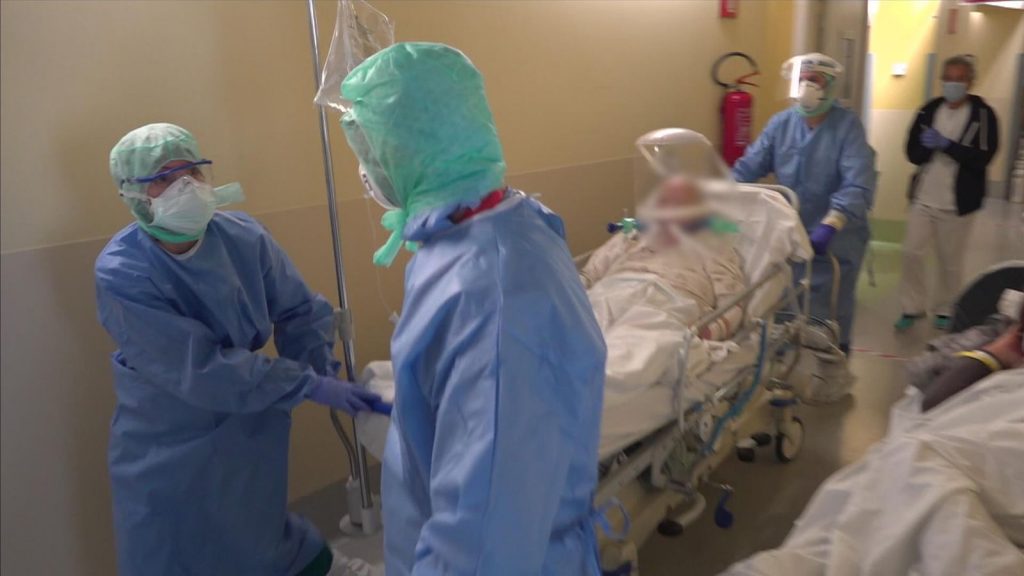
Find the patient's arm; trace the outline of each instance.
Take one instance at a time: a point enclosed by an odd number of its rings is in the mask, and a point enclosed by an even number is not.
[[[743,291],[746,287],[739,256],[730,242],[713,242],[705,265],[705,269],[712,283],[716,300],[716,306],[720,306],[728,300]],[[738,303],[700,334],[702,338],[714,340],[724,340],[730,338],[739,328],[743,319],[743,305]]]
[[[923,395],[921,408],[923,412],[929,410],[978,381],[993,373],[993,369],[977,359],[968,357],[961,357],[954,360],[949,366],[947,370],[936,379]]]
[[[581,272],[581,277],[585,287],[589,288],[604,277],[609,271],[614,263],[628,251],[632,240],[624,234],[616,234],[595,251],[590,257]]]
[[[1011,326],[997,339],[979,350],[972,350],[959,353],[960,358],[956,358],[950,365],[945,372],[938,376],[924,392],[922,403],[922,411],[927,411],[931,409],[995,371],[1014,368],[1024,363],[1024,351],[1021,346],[1022,334],[1020,324]]]

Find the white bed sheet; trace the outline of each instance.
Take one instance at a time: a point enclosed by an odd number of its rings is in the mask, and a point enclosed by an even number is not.
[[[929,412],[920,413],[920,393],[913,389],[892,410],[889,433],[861,460],[837,472],[820,487],[780,548],[758,554],[728,569],[723,576],[802,576],[894,574],[920,576],[998,576],[1024,573],[1024,386],[1024,368],[997,373],[956,395]]]
[[[680,370],[670,370],[683,364],[660,357],[655,361],[640,348],[619,359],[623,375],[642,375],[640,385],[609,375],[610,384],[606,385],[600,452],[602,458],[611,455],[676,418],[679,409],[706,398],[739,371],[752,365],[756,359],[756,340],[749,341],[726,354],[717,354],[702,341],[695,339],[687,365],[687,385],[676,394],[677,384],[682,380]],[[779,192],[753,183],[707,191],[714,208],[739,225],[736,247],[743,260],[743,271],[749,283],[765,277],[776,263],[807,260],[813,254],[805,231],[796,211]],[[792,281],[787,269],[760,288],[746,305],[748,319],[761,317],[778,302]],[[366,369],[362,379],[368,387],[390,401],[394,396],[394,377],[390,361],[372,362]],[[364,417],[357,421],[363,437],[378,436],[383,427],[380,418]],[[667,322],[660,332],[681,342],[683,329],[679,326],[670,327]],[[679,309],[672,314],[680,318],[691,316],[682,312],[685,303],[675,303]],[[383,445],[383,438],[375,438],[369,443]],[[653,367],[660,371],[657,375],[648,374]]]
[[[756,360],[757,344],[754,338],[727,355],[714,353],[717,343],[694,340],[685,360],[681,352],[687,330],[699,317],[699,305],[662,284],[656,275],[628,274],[604,279],[594,285],[588,294],[608,345],[608,356],[602,424],[601,457],[613,454],[676,418],[680,411],[706,398],[742,369],[752,366]],[[742,184],[708,192],[715,209],[739,224],[735,245],[743,261],[743,271],[748,283],[754,283],[772,272],[773,265],[808,259],[812,254],[806,234],[796,211],[781,193],[763,186]],[[761,318],[775,306],[792,281],[787,268],[757,290],[746,306],[748,319]],[[678,383],[686,381],[685,386],[677,391]],[[683,379],[683,367],[689,377]]]
[[[726,384],[740,372],[752,366],[756,361],[759,340],[755,334],[728,350],[728,354],[714,362],[700,374],[692,374],[684,386],[679,387],[681,405],[677,403],[676,387],[668,384],[655,385],[626,398],[610,399],[606,393],[602,418],[600,447],[599,451],[601,459],[611,456],[677,418],[677,405],[688,406],[704,401]],[[719,355],[713,350],[712,356]]]
[[[735,247],[743,259],[743,269],[748,282],[755,282],[765,277],[774,264],[791,261],[806,261],[814,255],[799,215],[782,194],[771,188],[755,184],[738,184],[732,189],[725,182],[715,186],[709,186],[708,197],[714,209],[738,224],[739,230]],[[778,302],[791,282],[791,276],[787,273],[778,276],[757,291],[747,305],[747,318],[760,318]]]
[[[659,384],[645,389],[632,396],[604,405],[599,453],[601,460],[614,454],[672,421],[676,418],[676,399],[674,386]],[[758,340],[755,334],[740,345],[729,348],[727,355],[715,350],[712,355],[721,357],[701,374],[690,379],[686,386],[680,389],[684,405],[690,405],[704,400],[727,383],[741,371],[750,367],[756,360]],[[393,402],[395,391],[393,367],[390,361],[376,361],[369,364],[364,371],[361,380],[367,388],[381,395],[386,402]],[[367,414],[357,420],[361,439],[374,455],[380,458],[383,450],[386,417],[375,414]]]

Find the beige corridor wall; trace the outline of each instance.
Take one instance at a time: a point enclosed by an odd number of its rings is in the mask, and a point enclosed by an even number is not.
[[[880,0],[869,33],[869,51],[873,56],[868,134],[870,143],[876,151],[879,176],[873,216],[880,221],[904,220],[907,186],[913,167],[906,159],[904,148],[907,131],[923,101],[928,75],[928,56],[935,48],[939,0]],[[907,64],[906,76],[892,76],[892,66],[898,63]],[[886,226],[881,221],[876,226],[875,235],[885,237]]]
[[[777,86],[779,64],[788,55],[792,14],[789,2],[745,2],[736,21],[717,19],[718,2],[607,1],[509,2],[378,2],[379,7],[395,19],[399,38],[450,42],[464,50],[484,73],[512,173],[531,171],[632,155],[632,141],[644,131],[669,125],[684,125],[717,139],[717,100],[720,90],[709,81],[710,64],[722,53],[735,50],[746,51],[758,59],[765,74],[757,79],[766,85],[757,91],[756,123],[761,127],[771,112],[783,104]],[[738,65],[734,68],[724,67],[722,76],[729,79],[743,69]]]
[[[107,174],[107,151],[124,132],[145,123],[170,120],[194,131],[221,181],[241,180],[249,200],[241,207],[264,220],[315,289],[335,297],[312,84],[304,2],[184,1],[171,2],[7,1],[0,3],[2,52],[0,222],[2,345],[2,573],[112,574],[113,544],[104,448],[114,399],[106,357],[113,347],[96,322],[91,267],[106,238],[131,221]],[[632,140],[644,131],[669,125],[692,127],[716,139],[718,89],[707,79],[709,65],[722,52],[741,49],[757,57],[766,73],[757,94],[756,127],[783,104],[775,70],[789,52],[792,12],[788,1],[745,2],[736,21],[719,20],[717,0],[681,2],[380,2],[396,21],[399,39],[444,41],[464,49],[483,71],[509,162],[509,181],[533,192],[565,216],[573,250],[591,247],[603,239],[602,223],[619,216],[632,199]],[[369,254],[384,237],[370,221],[380,214],[361,198],[354,163],[331,119],[341,216],[360,361],[386,356],[391,327],[385,318],[400,305],[402,262],[383,272],[369,266]],[[296,412],[290,464],[290,496],[299,497],[342,477],[348,470],[323,410],[303,406]],[[330,39],[335,3],[321,2],[322,37]]]

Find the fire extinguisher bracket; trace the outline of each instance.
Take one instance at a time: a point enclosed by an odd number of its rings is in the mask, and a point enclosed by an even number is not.
[[[740,85],[746,85],[757,86],[757,85],[747,81],[748,78],[759,75],[759,68],[755,60],[747,54],[742,52],[729,52],[719,57],[712,66],[711,72],[712,80],[721,87],[728,89],[736,88]],[[726,61],[733,58],[740,58],[746,60],[753,71],[739,77],[732,83],[723,82],[719,77],[719,70],[721,65]]]

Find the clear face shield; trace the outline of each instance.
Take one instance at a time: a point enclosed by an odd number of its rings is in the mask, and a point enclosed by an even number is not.
[[[788,97],[794,103],[801,114],[808,116],[816,116],[828,110],[834,102],[838,91],[838,86],[843,74],[843,67],[833,59],[822,54],[814,53],[791,58],[782,66],[782,76],[788,83]]]
[[[646,241],[660,248],[676,246],[699,247],[693,241],[704,232],[727,232],[728,227],[716,207],[723,193],[736,187],[730,171],[712,145],[702,134],[686,129],[668,128],[647,133],[636,141],[637,148],[646,162],[637,179],[635,227]]]
[[[379,163],[377,157],[363,131],[357,122],[353,111],[349,110],[342,115],[341,125],[350,146],[359,161],[359,175],[365,191],[366,197],[373,200],[387,210],[392,210],[400,207],[399,200],[390,179]]]

